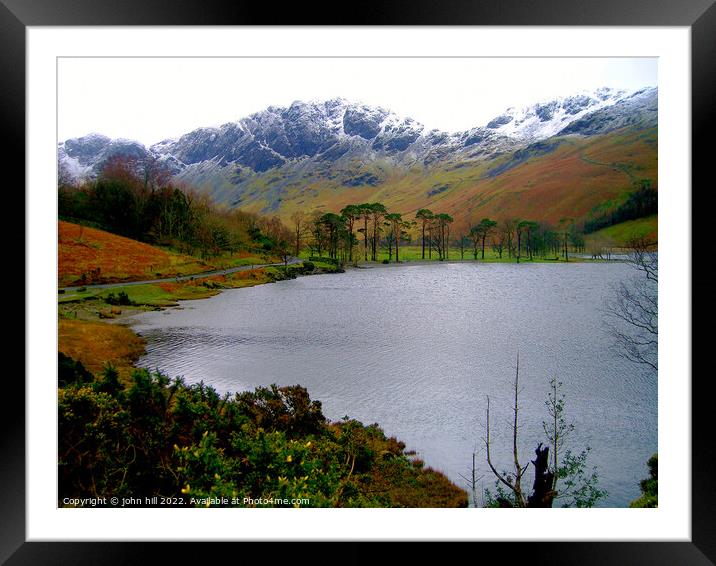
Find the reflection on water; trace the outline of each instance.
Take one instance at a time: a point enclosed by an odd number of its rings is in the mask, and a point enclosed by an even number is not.
[[[523,463],[532,458],[536,443],[543,440],[542,424],[549,381],[554,376],[564,383],[567,418],[573,420],[576,429],[567,443],[577,450],[591,445],[590,463],[598,466],[601,488],[610,491],[605,506],[623,506],[639,495],[638,481],[647,475],[646,461],[657,448],[657,383],[653,376],[611,353],[599,309],[611,283],[630,274],[628,265],[616,264],[463,264],[421,265],[353,270],[343,274],[314,276],[225,292],[209,299],[183,303],[181,308],[138,315],[134,328],[148,340],[147,352],[139,364],[191,382],[202,380],[222,392],[243,390],[269,384],[306,386],[313,399],[321,400],[326,417],[335,420],[347,415],[367,423],[378,422],[388,435],[396,435],[431,466],[447,473],[457,484],[467,487],[459,475],[468,476],[474,450],[487,488],[493,483],[485,464],[483,436],[486,395],[490,395],[494,435],[494,458],[507,470],[511,461],[509,432],[510,390],[517,352],[520,357]]]

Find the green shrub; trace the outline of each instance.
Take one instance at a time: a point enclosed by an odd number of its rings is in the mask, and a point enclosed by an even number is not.
[[[155,495],[183,498],[183,505],[200,505],[189,498],[224,497],[237,506],[259,506],[261,498],[309,499],[308,506],[457,506],[467,502],[466,493],[432,470],[428,481],[419,481],[424,472],[413,467],[403,452],[405,445],[387,438],[377,425],[363,426],[359,421],[347,420],[330,424],[322,413],[320,402],[311,400],[305,388],[299,386],[279,387],[275,385],[224,397],[202,383],[187,385],[181,379],[171,380],[159,373],[136,369],[128,386],[121,386],[115,369],[108,365],[101,379],[87,383],[78,378],[66,379],[58,394],[59,424],[59,501],[66,497],[113,496],[149,497]],[[67,359],[63,363],[68,369],[73,361]]]
[[[640,497],[630,503],[630,508],[654,508],[658,507],[658,454],[653,454],[647,463],[649,470],[649,478],[645,479],[640,482],[640,487],[642,494]]]
[[[284,432],[291,438],[297,438],[302,436],[319,434],[325,424],[326,420],[322,413],[320,401],[311,401],[306,389],[300,386],[278,387],[274,384],[269,387],[258,387],[252,392],[237,393],[235,401],[241,413],[247,415],[257,427]]]
[[[120,305],[127,306],[135,304],[129,298],[128,294],[124,291],[120,291],[116,297],[111,291],[107,296],[104,297],[104,301],[108,304],[113,305]]]
[[[58,352],[58,383],[60,388],[68,385],[77,383],[82,384],[91,382],[94,376],[84,367],[82,363],[73,359],[61,352]]]

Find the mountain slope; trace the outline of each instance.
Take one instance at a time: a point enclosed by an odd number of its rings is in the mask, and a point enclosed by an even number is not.
[[[632,180],[642,176],[656,180],[657,89],[649,88],[630,92],[601,89],[509,110],[482,126],[458,133],[426,131],[421,124],[382,108],[353,103],[343,99],[294,103],[287,108],[273,107],[217,128],[200,128],[176,139],[165,140],[148,148],[127,140],[113,140],[97,134],[63,142],[57,154],[64,171],[71,177],[93,177],[113,155],[125,155],[137,163],[158,162],[173,174],[174,180],[209,193],[216,201],[257,212],[287,215],[296,208],[335,210],[348,203],[379,200],[404,213],[426,206],[447,211],[463,220],[475,215],[527,215],[552,220],[561,214],[575,216],[629,188]]]

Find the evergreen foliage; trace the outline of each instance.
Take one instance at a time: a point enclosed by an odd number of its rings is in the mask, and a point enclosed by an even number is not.
[[[270,505],[269,500],[307,499],[300,506],[324,507],[341,506],[431,507],[468,505],[466,494],[441,474],[406,456],[404,443],[387,437],[377,425],[366,426],[349,418],[330,424],[322,414],[321,403],[311,399],[303,386],[259,387],[254,391],[222,396],[204,383],[188,385],[181,379],[170,380],[160,373],[136,369],[129,386],[121,386],[115,368],[107,367],[100,378],[89,382],[80,365],[61,355],[61,386],[58,393],[59,421],[59,499],[82,497],[176,497],[185,506],[212,504],[207,498],[225,498],[237,506]]]
[[[658,507],[658,454],[654,453],[650,458],[647,463],[649,470],[649,477],[640,482],[640,487],[642,494],[640,497],[630,503],[630,508],[654,508]]]

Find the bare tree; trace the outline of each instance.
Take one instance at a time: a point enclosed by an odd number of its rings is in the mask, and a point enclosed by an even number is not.
[[[507,238],[504,232],[500,230],[493,236],[492,243],[492,247],[493,251],[497,254],[500,259],[502,259],[505,248],[507,244]]]
[[[293,241],[295,248],[295,256],[298,257],[301,249],[303,236],[305,229],[304,222],[306,218],[306,213],[301,210],[296,210],[291,216],[291,220],[293,224]]]
[[[291,260],[293,248],[292,236],[294,235],[290,229],[284,228],[278,235],[278,239],[276,240],[275,249],[277,254],[284,263],[284,267],[288,267],[288,262]]]
[[[490,434],[490,401],[487,397],[487,415],[485,445],[488,466],[496,478],[497,498],[488,489],[483,492],[490,503],[505,507],[550,508],[557,499],[561,499],[564,507],[591,507],[600,499],[607,495],[606,491],[598,489],[598,477],[595,466],[591,471],[587,471],[587,461],[590,450],[589,446],[577,454],[568,449],[564,449],[565,439],[574,429],[574,425],[566,422],[564,415],[565,399],[560,390],[562,383],[553,378],[550,383],[550,391],[546,404],[550,420],[541,423],[548,443],[545,447],[541,441],[533,453],[537,456],[523,467],[518,455],[520,425],[519,420],[519,358],[518,354],[514,384],[513,419],[511,423],[513,471],[499,472],[493,463],[491,454],[492,442]],[[528,496],[524,488],[524,477],[530,463],[534,468],[532,491]],[[557,491],[558,479],[562,481],[563,488]]]
[[[517,507],[527,507],[527,502],[521,484],[522,479],[529,465],[529,463],[523,467],[520,463],[518,453],[518,435],[519,423],[518,418],[519,408],[518,404],[519,388],[519,353],[517,359],[516,371],[513,390],[514,394],[512,432],[512,443],[514,472],[499,472],[494,465],[491,456],[490,419],[490,400],[488,395],[487,399],[486,420],[486,432],[485,443],[488,466],[499,482],[506,486],[513,494],[514,502]],[[510,506],[505,500],[501,505]]]
[[[509,258],[512,258],[515,252],[514,239],[516,228],[519,221],[515,219],[504,219],[500,227],[500,231],[502,235],[503,234],[507,249]]]
[[[478,507],[478,485],[484,476],[484,475],[477,476],[477,472],[476,461],[477,452],[473,450],[472,457],[472,464],[470,470],[471,473],[470,478],[466,477],[462,474],[458,474],[468,485],[470,488],[474,507]]]
[[[570,233],[573,229],[574,223],[574,219],[569,217],[560,219],[559,223],[561,231],[560,235],[563,239],[562,254],[565,260],[565,261],[569,261],[569,257],[568,242]]]
[[[658,256],[655,242],[651,242],[644,238],[634,238],[629,243],[630,251],[627,262],[634,268],[634,275],[613,285],[611,296],[606,299],[603,310],[607,316],[606,328],[613,340],[613,347],[619,355],[632,362],[650,367],[654,372],[658,372]]]

